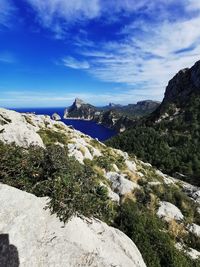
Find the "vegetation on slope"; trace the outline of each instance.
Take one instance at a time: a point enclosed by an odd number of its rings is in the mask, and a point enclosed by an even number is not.
[[[100,157],[100,162],[96,159],[90,164],[81,165],[73,158],[69,158],[67,148],[56,145],[47,145],[46,149],[36,147],[32,147],[25,149],[11,145],[6,145],[0,142],[0,181],[7,184],[32,193],[38,196],[50,196],[49,206],[52,212],[57,214],[61,220],[65,222],[73,215],[83,215],[89,217],[96,217],[118,228],[128,235],[136,244],[141,252],[148,267],[164,267],[168,266],[175,267],[195,267],[200,266],[200,262],[192,260],[175,248],[175,242],[183,241],[190,246],[199,249],[198,244],[200,243],[199,238],[189,235],[183,236],[180,234],[176,236],[173,232],[170,233],[169,229],[170,225],[162,222],[155,214],[158,203],[158,198],[172,201],[178,205],[182,210],[185,209],[185,215],[188,221],[191,216],[194,216],[193,206],[190,202],[186,207],[183,203],[188,203],[185,195],[177,191],[176,196],[169,187],[163,188],[159,190],[148,186],[148,184],[141,180],[142,187],[134,192],[132,196],[124,198],[120,206],[116,206],[108,197],[108,193],[106,188],[101,186],[99,182],[104,179],[101,174],[93,170],[93,164],[107,168],[109,164],[113,164],[113,160],[108,164],[108,154],[106,158]],[[149,175],[156,176],[150,169],[146,167],[145,172],[149,171]],[[120,164],[124,164],[119,157]]]
[[[66,221],[73,215],[83,215],[89,217],[95,217],[107,221],[112,217],[112,213],[114,213],[114,205],[108,197],[108,193],[106,188],[99,185],[99,181],[100,177],[89,167],[82,165],[73,158],[69,158],[67,148],[54,145],[50,145],[45,149],[37,147],[30,147],[29,149],[25,149],[11,145],[6,145],[0,142],[0,181],[7,184],[32,193],[39,197],[48,196],[50,197],[49,207],[53,212],[57,213],[61,220]]]
[[[193,261],[185,256],[181,252],[174,248],[174,244],[173,240],[166,231],[160,229],[165,227],[161,221],[142,205],[135,203],[131,200],[126,200],[122,205],[118,214],[115,220],[115,226],[128,235],[135,243],[141,252],[146,263],[150,267],[187,267],[191,266],[195,267],[200,266],[200,262],[196,261]]]
[[[192,95],[181,113],[175,116],[173,107],[168,105],[167,109],[170,117],[162,120],[158,123],[152,123],[150,119],[145,122],[130,129],[106,142],[106,144],[123,150],[128,152],[133,153],[141,159],[152,164],[162,171],[170,175],[175,176],[179,174],[183,174],[182,179],[197,185],[200,185],[200,125],[200,95]]]

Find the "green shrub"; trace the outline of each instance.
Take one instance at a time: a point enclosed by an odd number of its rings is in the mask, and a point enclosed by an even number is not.
[[[169,234],[165,231],[163,231],[164,227],[163,223],[155,216],[141,205],[139,205],[131,200],[126,200],[121,206],[118,215],[115,220],[115,226],[121,230],[126,234],[134,241],[138,248],[141,252],[145,262],[146,262],[147,266],[152,267],[195,267],[199,266],[199,262],[193,261],[184,255],[175,248],[174,243],[170,238]]]
[[[66,135],[64,133],[55,131],[54,130],[46,129],[41,129],[43,130],[39,130],[38,133],[41,137],[45,145],[57,143],[55,142],[58,142],[65,145],[66,144],[68,144],[68,139]]]
[[[59,177],[54,180],[53,189],[51,194],[50,207],[51,211],[54,213],[56,212],[60,219],[65,222],[73,215],[83,215],[87,217],[95,217],[103,220],[108,222],[112,220],[115,212],[115,208],[113,204],[108,197],[108,193],[106,188],[99,185],[96,181],[96,175],[90,170],[81,166],[72,174],[66,174]]]
[[[25,149],[11,145],[6,145],[0,142],[0,155],[1,159],[0,164],[0,181],[7,184],[32,193],[38,196],[50,196],[50,209],[55,213],[65,222],[73,215],[84,215],[88,217],[95,217],[111,222],[115,212],[115,206],[108,197],[107,188],[99,186],[99,176],[94,172],[90,166],[83,166],[73,158],[68,156],[68,151],[66,147],[61,147],[57,145],[48,145],[45,149],[38,147],[30,147],[29,149]]]

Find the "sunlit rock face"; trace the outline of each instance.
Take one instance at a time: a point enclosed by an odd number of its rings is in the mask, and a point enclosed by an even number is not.
[[[165,201],[161,201],[163,202],[160,202],[160,206],[157,212],[157,215],[161,218],[162,218],[167,221],[174,220],[179,221],[183,220],[184,217],[180,210],[174,205],[171,203]]]
[[[61,223],[55,215],[51,215],[49,211],[43,208],[46,206],[47,198],[38,198],[31,194],[19,190],[6,185],[0,184],[0,214],[1,218],[0,225],[0,234],[7,234],[9,244],[15,249],[15,256],[17,261],[20,262],[20,266],[35,266],[84,267],[103,267],[118,266],[125,267],[129,266],[136,267],[144,267],[146,266],[139,251],[133,242],[127,236],[117,229],[110,227],[106,224],[98,220],[92,219],[74,217],[66,224]]]
[[[61,120],[61,118],[59,114],[55,113],[52,115],[52,119],[57,121]]]
[[[4,142],[9,144],[14,143],[19,146],[25,147],[29,147],[31,145],[36,145],[41,147],[45,147],[44,146],[43,142],[40,136],[36,131],[35,127],[26,121],[25,117],[18,113],[14,111],[9,110],[0,108],[0,140]]]

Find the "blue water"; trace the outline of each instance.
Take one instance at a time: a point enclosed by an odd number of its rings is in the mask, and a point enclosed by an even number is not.
[[[63,119],[64,109],[66,108],[55,107],[57,108],[17,108],[13,109],[19,112],[33,112],[38,115],[47,115],[52,116],[52,114],[56,112],[56,113],[60,115],[62,119],[60,120],[63,122],[67,125],[71,125],[76,129],[94,138],[98,138],[100,141],[104,141],[110,138],[115,135],[116,135],[116,131],[107,128],[94,122],[90,121],[81,120],[73,119]]]

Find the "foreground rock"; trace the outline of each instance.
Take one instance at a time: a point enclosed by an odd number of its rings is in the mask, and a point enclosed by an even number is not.
[[[136,267],[144,267],[146,266],[139,251],[133,242],[124,234],[118,230],[109,226],[98,220],[90,219],[92,220],[75,217],[64,226],[55,215],[50,215],[49,211],[44,209],[47,199],[45,198],[38,198],[33,195],[5,185],[0,184],[0,219],[0,236],[5,238],[4,248],[6,249],[6,244],[10,246],[15,256],[15,263],[19,262],[21,266],[45,266],[90,267],[107,267],[116,266],[125,267],[129,266]],[[1,259],[0,265],[4,267],[9,254],[4,253],[5,257]]]
[[[157,212],[157,215],[161,218],[162,218],[166,221],[174,220],[179,221],[183,220],[184,217],[180,210],[174,205],[168,202],[164,201],[162,201],[161,203],[160,201],[160,206]]]

